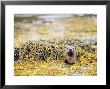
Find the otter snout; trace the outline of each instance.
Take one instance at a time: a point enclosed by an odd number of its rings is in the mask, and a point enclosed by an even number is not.
[[[69,51],[72,51],[72,49],[69,49]]]

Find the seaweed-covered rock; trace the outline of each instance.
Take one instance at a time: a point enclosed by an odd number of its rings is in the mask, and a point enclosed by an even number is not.
[[[14,51],[14,59],[15,61],[19,59],[19,48],[15,48]]]
[[[14,53],[15,57],[15,60],[18,60],[19,58],[23,60],[36,60],[40,59],[40,60],[55,59],[53,60],[62,59],[60,60],[64,59],[64,51],[65,45],[67,45],[72,46],[76,48],[76,55],[77,53],[76,57],[78,54],[78,48],[80,47],[81,49],[85,49],[83,50],[90,52],[88,53],[93,53],[96,49],[91,48],[89,45],[86,45],[82,42],[78,40],[71,39],[69,40],[52,41],[47,41],[43,40],[35,41],[29,41],[24,44],[22,44],[22,46],[18,49],[15,48],[15,55]]]
[[[36,60],[37,59],[46,60],[47,58],[56,59],[60,59],[58,58],[62,59],[63,55],[63,49],[64,51],[63,46],[64,45],[60,43],[60,44],[56,42],[50,41],[30,41],[28,42],[27,42],[21,46],[20,51],[20,59],[27,59],[25,60],[29,59],[28,60],[32,59]]]

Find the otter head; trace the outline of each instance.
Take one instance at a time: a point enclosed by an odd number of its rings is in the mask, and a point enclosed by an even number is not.
[[[70,46],[66,45],[65,48],[65,50],[69,57],[70,55],[70,57],[74,56],[74,54],[76,50],[77,49],[73,46]]]

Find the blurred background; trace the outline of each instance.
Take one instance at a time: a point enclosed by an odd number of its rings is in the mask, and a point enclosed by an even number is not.
[[[78,14],[80,15],[74,14],[53,14],[47,15],[49,14],[35,15],[29,14],[25,15],[21,14],[22,15],[15,14],[14,19],[14,31],[15,31],[14,35],[15,47],[19,47],[19,45],[26,42],[30,40],[62,40],[67,39],[65,40],[73,39],[77,39],[81,41],[85,41],[86,44],[88,41],[88,44],[93,41],[94,42],[98,41],[97,40],[97,15],[89,14]]]

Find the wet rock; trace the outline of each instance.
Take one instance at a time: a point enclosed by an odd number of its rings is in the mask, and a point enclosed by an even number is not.
[[[19,48],[14,48],[14,61],[18,60],[19,58]]]

